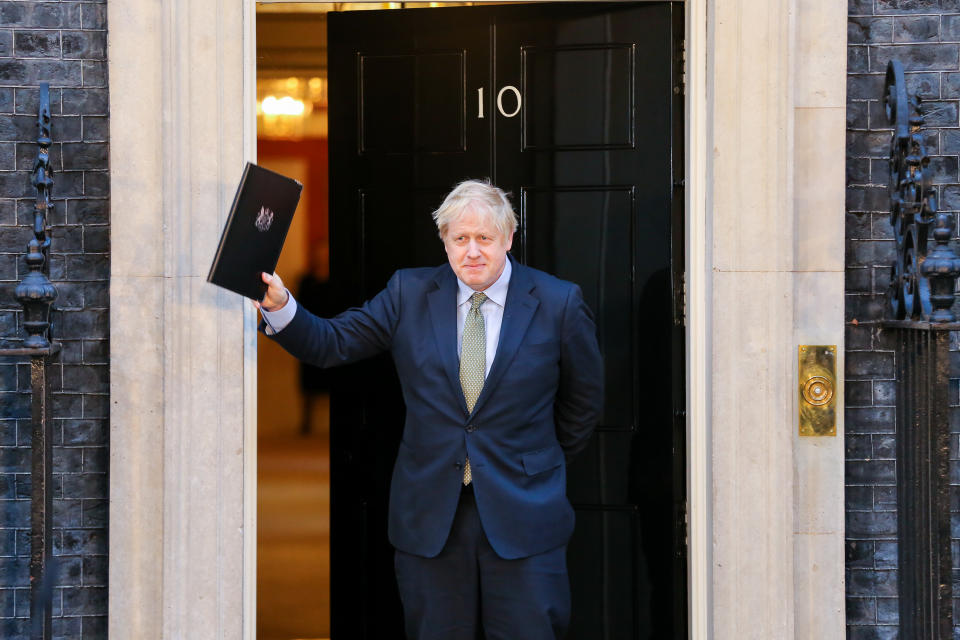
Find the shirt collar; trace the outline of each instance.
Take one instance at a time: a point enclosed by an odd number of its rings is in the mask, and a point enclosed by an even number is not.
[[[503,270],[499,278],[489,287],[483,291],[491,301],[504,308],[512,270],[511,259],[507,255]],[[457,306],[467,303],[475,291],[470,287],[457,278],[458,289]]]

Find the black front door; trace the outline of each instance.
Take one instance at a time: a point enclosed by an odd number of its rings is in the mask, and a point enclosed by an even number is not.
[[[684,511],[683,335],[680,300],[682,260],[682,71],[679,66],[682,31],[682,3],[595,4],[595,2],[335,13],[329,15],[331,277],[344,305],[358,304],[381,289],[395,268],[441,264],[446,258],[429,214],[457,181],[485,176],[512,194],[521,222],[512,252],[522,262],[578,283],[596,316],[606,371],[605,411],[592,444],[569,466],[568,494],[577,512],[577,526],[568,554],[573,598],[570,640],[686,638],[686,581]],[[402,621],[386,528],[388,486],[405,413],[392,363],[388,356],[341,369],[332,396],[331,596],[333,638],[402,638]]]

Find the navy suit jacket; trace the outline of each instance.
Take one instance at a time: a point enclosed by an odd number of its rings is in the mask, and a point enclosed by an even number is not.
[[[603,397],[602,362],[597,343],[595,324],[578,286],[513,261],[497,353],[473,412],[468,414],[459,379],[459,356],[457,352],[457,278],[448,263],[434,268],[401,269],[392,276],[385,289],[370,300],[331,319],[320,319],[299,306],[291,323],[272,337],[295,357],[323,368],[347,363],[391,350],[406,403],[406,421],[391,483],[388,530],[391,543],[404,552],[430,558],[441,552],[451,528],[461,489],[464,459],[469,455],[477,507],[482,525],[493,549],[505,559],[526,557],[566,544],[574,528],[574,514],[566,495],[565,461],[585,446],[600,415]]]

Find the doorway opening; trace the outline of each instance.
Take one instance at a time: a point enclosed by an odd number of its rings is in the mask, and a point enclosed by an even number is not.
[[[682,278],[683,228],[682,3],[481,3],[483,7],[408,12],[351,11],[468,5],[475,3],[261,3],[257,9],[258,163],[300,180],[306,188],[278,268],[289,289],[319,315],[332,315],[375,294],[395,268],[439,264],[444,254],[427,215],[453,183],[467,177],[488,177],[511,193],[521,224],[512,252],[518,260],[580,284],[596,316],[607,367],[608,404],[594,444],[570,466],[568,492],[579,520],[568,556],[575,604],[570,640],[686,638],[685,451]],[[399,608],[385,534],[386,490],[402,422],[402,402],[389,357],[313,378],[275,344],[258,337],[258,638],[399,637]],[[358,381],[377,379],[378,395],[374,402]],[[391,238],[406,237],[402,255]]]

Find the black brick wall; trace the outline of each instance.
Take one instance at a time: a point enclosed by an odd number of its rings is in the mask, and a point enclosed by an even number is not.
[[[894,353],[890,339],[877,325],[887,312],[886,292],[895,248],[888,216],[887,161],[891,134],[880,102],[886,66],[891,57],[899,58],[905,65],[908,89],[924,98],[927,125],[926,141],[942,210],[960,212],[960,114],[960,0],[848,0],[846,284],[846,531],[847,639],[856,640],[898,638],[896,514]],[[953,567],[956,576],[960,551],[960,503],[956,489],[953,493]],[[954,484],[960,484],[957,465],[960,425],[955,408],[951,441],[951,472]],[[955,379],[951,385],[951,406],[960,405],[960,387]],[[960,585],[954,585],[955,611],[960,611]],[[956,626],[953,636],[960,638],[960,626]]]
[[[36,157],[37,82],[47,81],[51,84],[53,192],[51,278],[60,290],[52,320],[52,335],[63,344],[63,352],[52,369],[54,436],[54,549],[60,568],[54,600],[54,636],[65,638],[105,638],[107,605],[108,335],[109,238],[108,101],[106,58],[106,1],[29,2],[0,0],[0,339],[6,346],[21,338],[19,306],[13,298],[13,288],[26,271],[23,255],[29,234],[35,192],[30,184],[30,172]],[[30,480],[29,365],[11,358],[0,359],[0,639],[27,638],[29,629]]]

